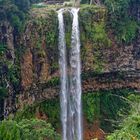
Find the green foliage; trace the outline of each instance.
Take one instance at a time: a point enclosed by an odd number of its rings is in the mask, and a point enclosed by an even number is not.
[[[66,25],[65,28],[65,37],[67,49],[70,49],[71,45],[71,38],[72,24],[72,17],[71,16],[68,12],[64,14],[64,24]]]
[[[111,132],[118,127],[117,119],[118,121],[120,118],[119,114],[117,114],[125,108],[127,108],[129,111],[129,106],[127,101],[126,98],[131,94],[131,90],[123,89],[119,89],[121,90],[116,90],[106,91],[102,92],[101,97],[100,95],[101,107],[100,105],[101,109],[101,127],[108,132]]]
[[[46,40],[47,44],[52,45],[53,46],[55,42],[56,37],[55,39],[56,35],[54,31],[54,30],[51,31],[47,32],[46,35]],[[54,27],[51,28],[52,30],[53,28]]]
[[[94,7],[89,7],[89,10],[88,8],[82,9],[80,13],[80,25],[82,34],[81,37],[82,43],[89,42],[93,43],[98,44],[99,47],[108,46],[112,45],[111,44],[111,42],[107,34],[106,29],[105,20],[105,16],[106,10],[105,12],[104,8]]]
[[[0,139],[3,140],[42,140],[46,139],[53,140],[60,140],[60,135],[59,135],[55,132],[53,128],[50,124],[45,122],[45,121],[33,119],[31,120],[27,120],[25,119],[18,122],[10,120],[6,121],[7,120],[2,121],[0,125]]]
[[[50,67],[50,72],[51,74],[55,72],[57,69],[58,71],[58,65],[56,65],[58,62],[58,25],[57,14],[53,11],[49,11],[47,14],[47,18],[38,18],[33,21],[34,27],[37,27],[39,38],[37,44],[38,49],[41,46],[42,36],[46,35],[45,36],[46,54],[48,58],[48,62]],[[34,37],[34,34],[33,35]]]
[[[4,54],[6,50],[7,46],[5,44],[1,43],[0,44],[0,56]]]
[[[89,59],[90,56],[90,59],[87,63],[90,61],[91,64],[90,69],[94,70],[97,73],[102,73],[104,69],[105,59],[103,59],[102,50],[106,48],[111,46],[111,41],[109,38],[108,33],[106,30],[106,20],[105,22],[106,9],[102,7],[92,6],[87,6],[80,9],[79,18],[81,41],[81,51],[83,55],[82,58],[83,63]]]
[[[87,119],[89,123],[94,124],[92,123],[96,120],[100,120],[101,124],[101,128],[107,132],[112,132],[118,125],[119,124],[115,123],[120,117],[118,113],[120,112],[125,108],[127,108],[129,111],[129,106],[126,98],[130,95],[131,95],[131,91],[129,90],[125,90],[125,89],[123,90],[118,90],[102,91],[86,93],[83,96],[83,110],[85,118]]]
[[[128,20],[124,23],[123,24],[125,25],[120,25],[119,30],[119,34],[118,38],[121,42],[121,40],[127,43],[132,42],[135,37],[136,37],[136,33],[138,28],[138,26],[136,22],[137,21],[132,20]]]
[[[29,2],[29,0],[25,0],[21,2],[20,0],[1,0],[0,3],[0,20],[5,21],[9,21],[9,22],[14,28],[17,32],[20,32],[21,30],[24,26],[24,25],[26,18],[27,13],[29,9],[27,4],[25,1]]]
[[[93,41],[99,45],[100,46],[101,45],[106,46],[110,46],[111,44],[111,42],[109,38],[105,29],[105,23],[101,22],[102,23],[95,23],[93,29]]]
[[[59,100],[58,99],[54,99],[52,100],[48,100],[41,103],[39,107],[39,110],[47,115],[48,119],[48,123],[49,122],[56,128],[60,128],[60,107]]]
[[[51,71],[57,71],[59,68],[59,63],[58,62],[54,62],[51,66],[51,68],[50,66]],[[59,83],[59,78],[57,81],[57,78],[52,82],[56,84],[55,85]]]
[[[134,1],[132,0],[104,0],[104,4],[107,6],[108,12],[108,27],[110,30],[110,26],[114,32],[115,35],[119,41],[120,42],[124,41],[126,43],[132,43],[136,36],[136,32],[138,28],[136,21],[134,21],[134,19],[130,14],[130,12],[131,6]]]
[[[127,115],[123,116],[124,118],[121,124],[120,123],[120,128],[121,129],[117,130],[109,136],[108,135],[107,140],[139,140],[140,138],[140,98],[139,94],[138,96],[131,95],[130,99],[131,98],[132,101],[132,96],[134,100],[133,101],[131,105],[131,111],[130,109],[129,114],[130,115],[126,116]]]
[[[105,132],[111,132],[116,128],[118,127],[118,123],[114,123],[119,119],[121,119],[118,113],[122,111],[125,107],[126,108],[129,110],[129,105],[126,98],[130,95],[131,95],[131,91],[129,90],[124,90],[119,90],[101,91],[89,93],[85,93],[82,97],[83,106],[83,110],[84,116],[89,123],[92,124],[96,120],[100,120],[102,129],[105,130],[107,131]],[[44,115],[48,118],[47,121],[48,122],[52,124],[54,128],[60,128],[60,104],[58,98],[54,98],[56,99],[47,100],[39,103],[34,104],[31,106],[24,106],[26,107],[22,110],[17,112],[15,118],[16,121],[20,122],[20,120],[24,119],[28,119],[35,118],[36,116],[36,111],[38,111],[42,114],[46,114]]]
[[[100,111],[100,97],[98,93],[94,94],[90,93],[83,96],[83,107],[84,115],[85,115],[87,120],[91,123],[95,120],[98,120],[99,119]]]
[[[14,90],[15,91],[19,90],[18,89],[19,83],[19,68],[16,63],[14,66],[12,62],[11,63],[11,58],[8,59],[6,56],[8,55],[12,55],[9,52],[8,48],[6,47],[8,46],[3,43],[0,43],[0,98],[4,98],[8,93],[7,84],[9,82],[11,83]]]
[[[131,0],[122,0],[124,1],[120,0],[104,0],[104,2],[108,7],[110,13],[117,17],[118,15],[118,17],[122,15],[120,14],[126,14],[127,10],[128,10],[129,6]]]
[[[30,0],[22,0],[22,3],[21,0],[15,0],[14,4],[15,3],[16,6],[17,4],[18,8],[24,12],[26,12],[30,9],[31,3],[30,5]]]
[[[54,77],[50,79],[47,83],[47,87],[52,87],[60,85],[59,84],[60,78],[58,77]]]
[[[24,22],[20,20],[19,16],[15,15],[11,15],[10,20],[11,25],[15,28],[20,31],[22,30],[22,22]]]
[[[38,103],[34,104],[30,106],[25,106],[24,109],[18,111],[15,116],[15,120],[20,122],[21,119],[28,119],[35,118],[35,115],[38,108],[38,111],[44,114],[48,117],[48,120],[46,120],[50,123],[56,128],[60,127],[60,108],[59,101],[58,99],[54,99],[52,100],[48,100]]]
[[[16,91],[19,85],[20,79],[19,80],[20,74],[19,72],[20,70],[19,66],[15,64],[14,66],[10,61],[9,61],[3,58],[1,62],[0,60],[0,74],[1,78],[0,85],[3,89],[7,88],[7,86],[6,88],[7,84],[6,80],[8,80],[13,86]]]
[[[22,110],[18,110],[16,113],[14,120],[18,121],[18,122],[23,119],[28,119],[35,118],[35,114],[37,106],[36,103],[35,105],[29,106],[25,106]]]
[[[46,33],[46,43],[48,47],[55,47],[58,42],[57,38],[59,37],[57,37],[58,33],[57,35],[58,31],[58,27],[57,29],[58,25],[57,27],[58,24],[57,15],[54,11],[50,11],[48,14],[48,18],[47,16],[48,19],[46,23],[46,26],[48,30]]]
[[[9,91],[5,88],[0,86],[0,99],[4,98],[6,96],[8,92]]]
[[[9,64],[8,66],[8,70],[7,77],[10,82],[11,80],[11,82],[14,86],[16,89],[18,86],[20,81],[19,76],[20,78],[19,71],[19,66],[15,65],[13,65]]]

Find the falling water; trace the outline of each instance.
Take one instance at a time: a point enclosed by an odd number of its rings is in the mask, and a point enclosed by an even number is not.
[[[60,96],[61,110],[61,117],[63,136],[62,135],[63,139],[63,140],[67,140],[67,132],[66,134],[67,128],[67,90],[68,92],[67,87],[67,67],[66,54],[66,50],[65,35],[64,24],[63,15],[64,9],[60,9],[58,12],[59,28],[59,54],[60,52],[59,61],[60,68],[61,80],[61,92]]]
[[[80,51],[80,35],[79,30],[78,13],[79,9],[75,8],[72,8],[69,10],[73,17],[72,30],[71,44],[70,59],[70,68],[69,79],[68,78],[67,68],[66,51],[65,33],[64,28],[64,22],[63,15],[64,9],[60,9],[58,12],[59,28],[59,48],[60,56],[59,61],[61,77],[61,92],[60,96],[61,108],[61,117],[63,133],[63,140],[83,140],[82,127],[82,123],[81,94],[81,70]],[[69,80],[69,86],[68,85],[68,80]]]
[[[69,114],[67,114],[71,117],[69,119],[70,125],[68,126],[72,128],[68,128],[72,131],[69,131],[69,140],[81,140],[83,139],[82,134],[82,124],[81,101],[81,68],[80,51],[80,35],[79,30],[78,13],[79,9],[75,8],[72,8],[70,11],[73,16],[72,30],[71,45],[70,62],[71,69],[70,82],[70,88],[69,105]]]

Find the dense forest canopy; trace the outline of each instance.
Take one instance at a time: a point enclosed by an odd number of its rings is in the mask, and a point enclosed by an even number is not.
[[[26,13],[28,12],[31,6],[31,4],[38,2],[40,1],[36,0],[22,0],[22,3],[21,0],[0,0],[0,20],[9,20],[12,24],[13,20],[18,20],[20,22],[21,19],[22,21],[25,20]]]
[[[114,31],[115,29],[115,33],[118,37],[120,41],[130,42],[135,38],[135,34],[137,26],[137,24],[135,18],[137,18],[137,10],[139,1],[135,0],[99,0],[99,2],[96,1],[96,0],[92,2],[98,5],[99,3],[106,6],[107,7],[109,16],[108,17],[109,23],[111,26]],[[7,20],[15,27],[19,29],[25,21],[32,4],[35,3],[42,1],[40,0],[22,0],[22,3],[21,0],[1,0],[0,3],[0,20]],[[83,3],[89,3],[89,1],[85,0],[84,0],[80,2]]]

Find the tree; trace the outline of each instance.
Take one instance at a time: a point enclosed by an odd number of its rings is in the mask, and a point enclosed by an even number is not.
[[[45,122],[45,121],[34,119],[29,120],[25,119],[24,120],[20,120],[20,122],[15,121],[11,120],[5,120],[0,123],[0,140],[42,140],[46,139],[53,140],[60,140],[60,135],[57,134],[54,129],[51,125],[51,124]]]
[[[30,9],[31,3],[30,5],[30,0],[22,0],[22,3],[21,0],[15,0],[15,5],[17,5],[19,9],[25,12],[26,12]]]
[[[131,108],[129,112],[130,113],[126,113],[128,111],[125,112],[127,115],[125,115],[121,124],[120,125],[120,129],[115,131],[115,132],[108,136],[107,139],[108,140],[139,140],[140,138],[140,96],[138,95],[136,96],[132,94],[129,98],[131,103],[131,105],[130,103]]]

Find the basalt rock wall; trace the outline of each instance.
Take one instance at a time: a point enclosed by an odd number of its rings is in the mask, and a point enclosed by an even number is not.
[[[8,90],[4,98],[5,102],[5,113],[8,114],[14,110],[21,108],[28,104],[28,105],[32,104],[37,101],[41,101],[49,98],[53,98],[59,95],[59,74],[60,76],[59,70],[58,57],[59,59],[58,42],[58,25],[57,12],[54,10],[47,10],[46,8],[42,8],[37,11],[36,9],[32,10],[29,19],[26,24],[24,31],[20,34],[16,34],[16,33],[9,23],[4,22],[0,24],[0,38],[1,42],[7,46],[7,51],[3,53],[2,58],[5,63],[2,68],[3,72],[1,76],[3,79],[5,86]],[[79,16],[81,43],[82,76],[82,85],[83,93],[92,92],[90,91],[107,90],[113,89],[128,88],[139,90],[140,88],[140,60],[136,57],[133,43],[128,45],[119,43],[113,38],[115,38],[113,34],[109,29],[109,25],[107,23],[107,13],[105,7],[96,7],[90,7],[80,9]],[[66,37],[66,41],[68,53],[69,56],[71,33],[72,16],[68,13],[64,14]],[[13,70],[12,74],[9,74],[10,69]],[[7,76],[8,74],[11,76]]]

